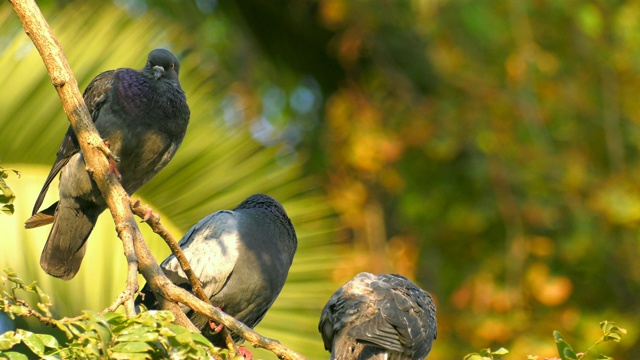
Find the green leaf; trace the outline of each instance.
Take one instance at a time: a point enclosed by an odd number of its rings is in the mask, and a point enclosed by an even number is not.
[[[508,350],[504,348],[501,348],[495,351],[491,352],[492,355],[504,355],[508,353]]]
[[[104,314],[104,317],[107,322],[112,325],[119,325],[127,321],[128,320],[125,314],[121,313],[112,312]]]
[[[42,290],[39,286],[35,286],[35,290],[41,302],[46,305],[50,305],[51,304],[51,300],[49,295]]]
[[[155,332],[137,332],[135,333],[131,333],[119,335],[116,339],[117,342],[151,342],[159,340],[159,334]]]
[[[16,335],[14,331],[8,331],[0,335],[0,350],[6,350],[10,349],[21,341],[20,339],[16,337]]]
[[[9,204],[7,205],[3,205],[1,209],[1,211],[9,215],[11,215],[15,212],[15,208],[13,204]]]
[[[604,354],[600,354],[596,359],[597,360],[613,360],[613,358],[605,355]]]
[[[0,352],[0,357],[5,358],[11,360],[28,360],[28,358],[26,355],[16,352],[10,351],[12,352]]]
[[[601,330],[602,328],[603,333],[606,333],[610,331],[611,331],[612,327],[613,329],[614,324],[608,321],[602,321],[600,324]]]
[[[44,354],[45,346],[43,342],[38,335],[33,333],[27,332],[23,330],[18,330],[18,332],[22,331],[24,332],[23,343],[28,346],[31,351],[37,355],[40,356]]]
[[[201,334],[197,333],[192,333],[192,337],[193,341],[199,344],[209,347],[213,348],[213,346],[209,340]]]
[[[18,285],[24,285],[24,282],[21,277],[20,277],[15,273],[14,272],[9,270],[5,270],[5,272],[7,275],[7,279],[12,282]]]
[[[479,355],[481,354],[476,353],[472,353],[465,356],[463,360],[491,360],[490,358]]]
[[[577,360],[577,356],[575,352],[572,348],[564,339],[561,333],[557,331],[553,332],[558,352],[562,360]]]
[[[50,335],[46,334],[35,334],[46,347],[51,348],[58,348],[59,346],[58,342],[56,338]]]
[[[150,351],[154,350],[150,345],[144,342],[122,342],[111,348],[112,352],[125,352],[138,353]]]
[[[90,329],[95,331],[99,339],[102,344],[103,349],[107,348],[109,343],[111,342],[112,337],[112,333],[109,326],[107,322],[98,322],[92,323],[89,327]]]
[[[573,349],[569,348],[564,348],[562,354],[561,353],[561,358],[564,360],[577,360],[577,355]]]
[[[148,354],[142,353],[120,352],[115,352],[111,354],[110,353],[110,358],[113,359],[118,359],[137,360],[141,360],[152,359],[152,356]]]
[[[621,337],[619,334],[615,333],[611,333],[605,336],[604,337],[604,341],[611,341],[620,342],[621,338]]]

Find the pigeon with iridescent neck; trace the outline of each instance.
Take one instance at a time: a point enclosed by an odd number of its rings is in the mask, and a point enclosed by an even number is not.
[[[185,135],[190,116],[185,94],[178,80],[180,63],[170,51],[157,48],[149,53],[146,65],[140,70],[122,68],[101,73],[92,80],[84,92],[83,97],[98,131],[110,150],[120,160],[116,162],[110,159],[112,172],[119,178],[123,187],[128,194],[132,194],[162,169],[173,158]],[[107,206],[97,186],[88,173],[76,136],[70,126],[63,140],[52,168],[36,201],[32,215],[25,223],[26,229],[53,223],[40,259],[41,267],[50,275],[67,280],[73,278],[79,270],[87,245],[87,241],[98,218]],[[59,201],[38,213],[49,186],[60,172]]]

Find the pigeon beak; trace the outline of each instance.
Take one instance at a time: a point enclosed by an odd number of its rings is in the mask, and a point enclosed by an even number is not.
[[[157,65],[153,67],[154,73],[154,78],[157,80],[164,74],[165,70],[162,66]]]

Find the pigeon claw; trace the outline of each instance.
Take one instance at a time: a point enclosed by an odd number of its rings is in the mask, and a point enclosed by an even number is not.
[[[224,328],[224,324],[216,324],[213,320],[209,320],[209,326],[212,330],[215,333],[219,333]]]
[[[119,181],[120,180],[122,179],[122,177],[120,173],[116,167],[115,162],[115,161],[110,158],[109,159],[109,167],[110,173],[113,173]]]
[[[242,356],[243,357],[247,360],[252,360],[253,358],[252,354],[250,351],[250,350],[243,346],[238,346],[237,351],[238,349],[238,355]]]
[[[109,163],[109,167],[110,173],[114,174],[118,180],[122,180],[122,177],[116,166],[115,162],[120,162],[120,158],[111,152],[109,140],[102,140],[105,146],[101,148],[103,149],[102,150],[108,158]]]
[[[105,147],[102,147],[101,149],[109,159],[113,160],[115,162],[119,162],[121,161],[120,157],[119,157],[112,152],[111,152],[110,148],[110,144],[109,140],[103,140]]]

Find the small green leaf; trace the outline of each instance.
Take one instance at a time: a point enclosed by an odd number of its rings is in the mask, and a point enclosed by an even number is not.
[[[608,321],[602,321],[600,324],[601,330],[602,328],[603,333],[606,333],[610,331],[614,324]]]
[[[621,337],[619,334],[615,333],[609,333],[608,335],[604,336],[604,341],[611,341],[620,342],[621,338]]]
[[[42,342],[46,347],[51,348],[58,348],[59,346],[58,342],[56,338],[50,335],[46,334],[35,334]]]
[[[41,339],[36,334],[24,331],[25,336],[23,338],[23,343],[28,346],[31,351],[36,355],[40,356],[44,354],[45,346]],[[22,329],[17,331],[23,331]]]
[[[134,341],[143,342],[150,342],[157,341],[159,337],[159,334],[155,332],[141,332],[139,333],[131,333],[119,335],[116,339],[117,342],[130,342]]]
[[[144,342],[122,342],[111,348],[112,351],[117,352],[127,352],[138,353],[150,351],[154,350],[150,345]]]
[[[113,359],[118,359],[137,360],[141,360],[152,359],[152,356],[148,354],[144,353],[140,353],[120,352],[115,352],[111,354],[110,353],[110,358]]]
[[[7,279],[12,282],[19,285],[24,285],[22,278],[21,278],[16,274],[12,271],[8,270],[5,270],[5,271],[7,275]]]
[[[8,215],[10,215],[14,214],[15,210],[15,208],[13,204],[6,204],[8,205],[3,205],[1,209],[2,212]]]
[[[192,333],[192,338],[194,342],[205,346],[208,347],[213,348],[213,346],[209,340],[201,334],[197,333]]]
[[[49,295],[42,290],[39,286],[35,286],[35,290],[40,300],[40,302],[44,303],[46,305],[50,305],[51,303],[51,301]]]
[[[8,310],[10,312],[16,315],[20,316],[28,314],[30,310],[26,307],[21,305],[9,305]]]
[[[604,354],[600,354],[596,359],[597,360],[613,360],[613,358],[605,355]]]
[[[0,350],[6,350],[10,349],[15,345],[16,345],[22,341],[20,339],[16,337],[16,335],[14,331],[8,331],[0,335]]]
[[[577,360],[577,355],[573,349],[569,348],[565,348],[563,351],[562,355],[561,353],[561,358],[564,360]]]
[[[108,313],[104,314],[104,317],[107,322],[112,325],[118,325],[123,323],[127,321],[128,320],[125,314],[124,313],[120,313],[110,312],[112,313]]]
[[[492,359],[479,355],[481,354],[476,353],[472,353],[465,356],[463,360],[490,360]]]
[[[562,360],[576,360],[577,356],[575,352],[572,348],[564,339],[561,333],[555,330],[553,333],[558,351],[559,354]]]
[[[504,355],[508,353],[508,350],[504,348],[501,348],[495,351],[491,352],[492,355]]]
[[[0,352],[0,357],[5,358],[11,360],[28,360],[28,358],[26,355],[16,352],[11,351],[9,352]]]

